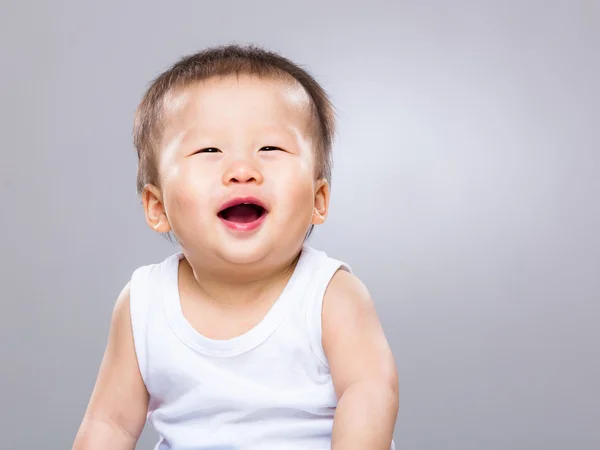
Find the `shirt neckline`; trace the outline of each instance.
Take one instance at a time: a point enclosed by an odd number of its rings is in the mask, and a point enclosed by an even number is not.
[[[289,303],[293,301],[297,285],[302,284],[298,282],[305,270],[310,251],[308,247],[303,247],[297,264],[290,278],[278,298],[263,318],[252,328],[243,334],[229,339],[221,340],[209,338],[203,335],[194,328],[185,317],[182,310],[179,288],[179,265],[183,256],[182,252],[173,255],[164,262],[161,268],[161,283],[163,306],[170,326],[174,333],[188,346],[201,353],[213,356],[225,357],[238,355],[257,347],[269,337],[285,319]]]

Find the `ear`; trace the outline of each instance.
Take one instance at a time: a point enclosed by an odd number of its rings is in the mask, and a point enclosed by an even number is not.
[[[329,182],[325,179],[321,179],[316,181],[315,186],[316,187],[315,192],[314,205],[312,217],[312,225],[319,225],[324,223],[326,219],[328,212],[330,196]]]
[[[155,231],[161,233],[168,233],[171,229],[170,224],[167,218],[164,206],[161,192],[156,186],[149,184],[144,187],[142,195],[142,200],[144,208],[146,220],[149,226]]]

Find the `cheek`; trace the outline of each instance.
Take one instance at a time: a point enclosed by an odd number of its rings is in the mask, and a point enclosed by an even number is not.
[[[281,188],[277,189],[277,194],[279,197],[279,202],[288,213],[292,215],[300,215],[311,214],[314,201],[314,181],[311,172],[308,176],[298,177],[288,177],[282,180],[280,184]]]
[[[266,178],[272,178],[280,182],[286,182],[291,185],[293,181],[305,182],[304,181],[314,181],[314,166],[312,158],[308,154],[292,155],[283,156],[264,166]],[[309,152],[301,152],[305,153]]]
[[[165,201],[168,212],[177,217],[199,217],[198,214],[210,207],[209,193],[212,191],[209,188],[212,182],[209,174],[202,174],[190,164],[176,166],[165,176],[164,183],[166,196]]]
[[[307,208],[312,211],[312,207],[314,192],[314,171],[310,160],[297,158],[297,160],[289,160],[286,164],[282,164],[277,167],[265,178],[273,180],[274,188],[276,194],[280,199],[280,203],[288,208],[292,208],[296,210]]]

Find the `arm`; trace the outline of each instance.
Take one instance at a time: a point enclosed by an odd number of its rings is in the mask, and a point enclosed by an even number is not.
[[[333,423],[332,450],[365,450],[390,450],[399,402],[398,376],[392,352],[388,344],[366,287],[353,275],[344,271],[338,271],[331,281],[325,294],[322,314],[323,348],[329,363],[334,386],[339,400]]]
[[[148,401],[148,395],[140,373],[135,353],[129,307],[129,286],[126,286],[116,302],[111,322],[108,342],[91,398],[73,445],[73,450],[133,450],[145,423]]]

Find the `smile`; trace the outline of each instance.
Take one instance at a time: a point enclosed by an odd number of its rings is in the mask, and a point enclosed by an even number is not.
[[[263,222],[268,212],[263,203],[256,199],[252,198],[236,198],[224,204],[217,215],[228,228],[238,231],[251,231],[257,229]]]

